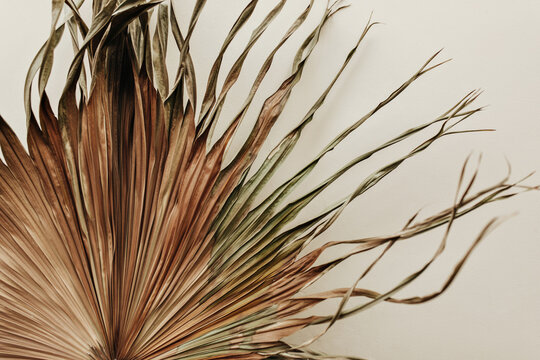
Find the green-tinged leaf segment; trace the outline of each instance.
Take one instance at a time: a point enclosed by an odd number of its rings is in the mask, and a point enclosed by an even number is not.
[[[79,11],[84,1],[53,1],[51,34],[32,62],[24,88],[28,125],[28,152],[4,120],[0,119],[0,145],[5,161],[0,163],[0,358],[57,360],[260,359],[361,359],[326,355],[308,348],[337,321],[384,301],[408,304],[424,303],[447,290],[471,252],[499,220],[493,220],[480,233],[439,291],[423,296],[400,299],[394,295],[424,272],[444,250],[453,222],[481,206],[533,189],[507,178],[475,193],[471,189],[477,175],[461,174],[455,202],[445,210],[423,218],[417,213],[402,230],[384,236],[332,241],[307,252],[307,245],[330,227],[349,204],[444,136],[485,130],[457,130],[455,126],[482,109],[471,107],[479,92],[469,93],[442,115],[408,130],[355,158],[319,184],[294,199],[291,194],[328,153],[425,74],[445,62],[435,63],[438,52],[392,92],[326,145],[295,174],[261,197],[269,182],[297,144],[375,23],[368,21],[332,81],[297,124],[254,169],[254,164],[269,134],[303,75],[325,28],[344,6],[339,2],[329,5],[291,60],[291,72],[259,108],[250,133],[226,164],[224,158],[240,124],[244,121],[276,56],[314,13],[315,0],[306,1],[306,6],[262,63],[240,109],[232,119],[222,115],[227,96],[237,82],[250,53],[287,3],[279,0],[255,25],[250,37],[228,72],[222,64],[230,45],[258,9],[258,0],[247,1],[225,39],[210,70],[201,103],[197,103],[196,64],[191,57],[190,43],[200,17],[204,16],[206,1],[197,0],[184,34],[175,13],[175,4],[156,0],[93,0],[91,21],[88,26]],[[391,288],[382,292],[358,287],[362,279],[395,244],[438,227],[447,228],[438,250],[428,262]],[[300,212],[331,185],[358,164],[408,138],[433,129],[433,133],[408,152],[364,178],[344,197],[311,218],[298,219]],[[381,249],[382,253],[350,287],[309,295],[309,286],[346,259],[357,254]],[[52,69],[54,52],[67,25],[75,53],[57,111],[53,111],[45,92]],[[299,330],[317,324],[325,324],[320,333],[298,345],[289,344],[283,339]],[[306,316],[302,312],[330,298],[342,299],[334,314]],[[317,261],[326,250],[343,245],[354,245],[343,255],[323,263]],[[177,69],[166,68],[168,42],[174,40],[180,60]],[[37,76],[39,103],[37,117],[31,104],[32,85]],[[351,297],[365,298],[364,304],[353,307],[346,306]],[[224,123],[225,132],[217,136],[214,131],[217,123]]]

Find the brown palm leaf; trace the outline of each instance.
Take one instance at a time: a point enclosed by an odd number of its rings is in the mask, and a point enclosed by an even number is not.
[[[308,176],[326,154],[423,75],[441,64],[432,57],[411,77],[326,146],[298,172],[261,199],[261,192],[296,144],[373,24],[369,22],[332,82],[294,129],[285,136],[255,169],[253,164],[297,83],[327,21],[343,8],[338,2],[329,7],[318,25],[307,37],[293,59],[291,73],[263,104],[249,135],[229,162],[223,162],[229,146],[270,68],[275,55],[304,22],[314,6],[312,0],[268,56],[236,116],[230,120],[220,115],[228,93],[237,81],[247,55],[286,3],[280,0],[257,27],[239,57],[225,76],[224,85],[218,87],[222,61],[232,40],[251,17],[259,1],[250,0],[231,29],[211,69],[202,101],[198,103],[194,62],[190,55],[189,41],[206,1],[197,0],[186,34],[181,33],[172,6],[160,0],[94,0],[91,26],[86,25],[79,11],[82,0],[54,0],[51,36],[40,50],[30,68],[26,85],[26,106],[28,118],[28,153],[3,119],[0,123],[0,143],[5,161],[0,163],[0,359],[138,360],[149,359],[323,359],[334,358],[308,349],[336,320],[355,314],[383,301],[414,304],[430,300],[445,291],[471,252],[466,253],[440,291],[421,297],[397,299],[394,294],[422,274],[443,250],[453,220],[483,205],[531,189],[502,181],[473,194],[471,190],[475,175],[468,181],[462,173],[456,202],[446,210],[422,219],[416,215],[402,230],[386,236],[329,242],[309,252],[305,246],[328,229],[347,205],[405,162],[444,136],[475,130],[456,130],[454,126],[481,109],[470,107],[479,94],[473,91],[438,118],[411,129],[347,163],[340,170],[298,198],[291,199],[291,191]],[[383,256],[394,243],[441,226],[447,229],[438,251],[424,266],[384,293],[358,288],[358,281],[373,268],[374,262],[350,289],[336,289],[319,294],[297,295],[350,256],[380,248]],[[322,191],[357,164],[415,134],[434,127],[439,130],[408,153],[363,179],[350,193],[314,217],[291,223]],[[77,50],[56,112],[52,109],[44,89],[52,69],[54,50],[67,28]],[[326,324],[322,333],[300,344],[290,346],[282,338],[315,324]],[[171,84],[165,60],[170,29],[178,48],[180,64]],[[326,316],[307,316],[300,313],[330,298],[342,298],[336,313]],[[343,257],[316,264],[322,252],[345,243],[357,245]],[[30,102],[34,78],[38,76],[39,124]],[[363,306],[346,307],[350,297],[365,297]],[[495,219],[482,230],[471,250],[496,223]],[[217,122],[228,125],[222,135],[214,135]],[[157,19],[154,30],[150,25],[152,15]]]

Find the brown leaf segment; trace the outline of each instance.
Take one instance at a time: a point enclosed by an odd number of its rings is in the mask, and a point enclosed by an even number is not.
[[[279,0],[255,28],[243,51],[218,86],[224,56],[232,40],[257,9],[258,0],[249,1],[233,25],[213,65],[201,104],[197,104],[196,67],[191,57],[189,43],[207,1],[197,0],[185,35],[176,20],[173,4],[155,0],[94,0],[92,22],[87,26],[78,10],[83,1],[53,1],[53,22],[50,37],[33,60],[27,80],[28,152],[4,120],[0,120],[0,144],[5,162],[0,162],[0,359],[132,360],[199,359],[356,359],[325,355],[307,347],[339,319],[362,311],[382,301],[413,304],[430,300],[445,291],[471,252],[466,253],[440,291],[421,297],[397,299],[394,294],[422,274],[443,250],[452,221],[486,204],[532,188],[503,180],[474,194],[471,190],[476,174],[469,181],[463,172],[455,203],[447,209],[425,218],[413,217],[402,230],[386,236],[332,241],[310,252],[305,247],[332,225],[346,206],[400,166],[444,136],[480,130],[455,130],[455,126],[481,109],[469,107],[479,94],[473,91],[439,117],[411,129],[361,155],[303,195],[291,199],[291,191],[306,178],[328,152],[430,70],[440,65],[433,56],[399,87],[327,145],[299,171],[261,199],[260,193],[295,146],[374,23],[369,21],[329,86],[297,125],[267,156],[259,152],[287,103],[328,21],[344,7],[337,3],[329,6],[316,27],[308,34],[294,58],[291,73],[264,102],[247,138],[229,162],[223,162],[229,147],[277,53],[311,14],[315,1],[310,2],[275,47],[270,50],[238,114],[230,120],[220,115],[228,93],[237,81],[249,52],[286,4]],[[394,243],[441,226],[447,229],[438,251],[426,264],[384,293],[356,287],[359,281],[371,270],[380,257],[370,265],[350,289],[337,289],[309,296],[309,286],[341,262],[356,254],[384,248],[381,258]],[[359,181],[358,187],[311,218],[298,220],[299,213],[318,195],[355,165],[407,138],[434,127],[436,133],[405,154]],[[52,70],[53,52],[68,25],[75,54],[57,111],[53,111],[44,89]],[[343,299],[334,315],[305,317],[299,313],[323,301],[335,297]],[[326,323],[322,333],[302,344],[288,345],[283,339],[304,327]],[[171,83],[165,61],[170,28],[181,62]],[[325,250],[346,244],[356,245],[344,255],[327,262],[317,261]],[[34,77],[39,77],[39,116],[35,116],[30,102]],[[471,250],[497,222],[492,220],[479,234]],[[347,308],[350,297],[364,297],[362,306]],[[228,125],[220,136],[213,132],[219,121]],[[256,157],[263,157],[262,165],[252,168]],[[151,17],[156,15],[155,29],[150,29]]]

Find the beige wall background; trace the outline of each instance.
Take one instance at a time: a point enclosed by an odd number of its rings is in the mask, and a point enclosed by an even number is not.
[[[442,140],[425,153],[411,160],[350,206],[341,219],[317,242],[392,233],[400,229],[411,215],[421,208],[424,215],[451,204],[461,166],[466,156],[483,154],[478,187],[496,182],[506,174],[508,158],[515,180],[540,168],[540,2],[533,0],[498,1],[436,0],[353,0],[349,9],[339,14],[329,23],[298,87],[272,135],[272,144],[298,121],[330,80],[361,31],[373,9],[374,19],[385,23],[373,29],[309,129],[287,168],[293,169],[309,159],[338,132],[365,113],[417,70],[422,63],[439,48],[445,47],[439,59],[454,58],[451,62],[421,80],[386,109],[371,119],[325,159],[318,170],[299,191],[308,189],[330,172],[356,155],[412,126],[434,118],[445,111],[470,90],[481,88],[485,90],[477,104],[490,106],[463,126],[495,128],[496,132],[460,136]],[[481,244],[451,288],[440,298],[419,306],[383,304],[337,324],[313,347],[330,352],[383,360],[449,360],[453,359],[490,360],[533,360],[540,359],[540,194],[529,193],[506,202],[493,204],[457,222],[451,234],[447,251],[416,283],[401,292],[401,296],[422,295],[438,289],[484,224],[494,216],[513,215]],[[25,73],[34,54],[45,39],[49,30],[50,2],[43,0],[1,0],[0,17],[0,112],[22,138],[26,134],[22,97]],[[210,0],[193,39],[192,46],[201,89],[220,44],[245,1],[222,1]],[[442,234],[435,231],[397,246],[360,286],[384,291],[420,267],[434,251]],[[305,6],[307,1],[291,0],[250,57],[246,69],[225,110],[224,117],[234,113],[267,51]],[[359,166],[326,192],[312,208],[316,208],[344,194],[368,174],[427,137],[428,133],[384,153]],[[302,29],[280,53],[262,93],[268,95],[288,73],[295,48],[320,17],[327,1],[317,0],[310,18]],[[314,290],[350,286],[371,257],[359,257],[348,261],[314,286]],[[71,53],[70,43],[65,40],[57,52],[57,63],[48,90],[54,100],[58,99]],[[253,19],[234,43],[225,62],[226,69],[241,49],[255,23],[276,1],[262,0]],[[176,1],[183,25],[194,1]],[[337,302],[328,302],[314,312],[335,311]],[[295,341],[320,330],[311,329],[290,340]],[[540,176],[534,175],[527,183],[540,184]]]

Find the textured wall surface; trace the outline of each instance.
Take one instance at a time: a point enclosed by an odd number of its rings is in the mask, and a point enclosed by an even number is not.
[[[540,2],[533,0],[497,1],[386,0],[351,1],[351,7],[334,18],[325,31],[303,79],[274,132],[276,140],[298,121],[330,80],[342,60],[359,35],[372,10],[374,19],[385,23],[374,28],[305,136],[291,163],[291,168],[297,167],[342,129],[368,111],[417,69],[435,51],[444,46],[440,59],[450,58],[454,60],[422,79],[395,102],[368,122],[327,158],[305,186],[314,185],[326,174],[356,155],[412,126],[437,117],[469,91],[481,87],[484,91],[477,104],[490,106],[462,127],[496,128],[497,132],[463,135],[442,140],[428,152],[413,159],[348,208],[341,219],[319,241],[392,233],[397,230],[419,209],[425,214],[451,204],[461,165],[467,156],[483,154],[478,184],[487,185],[504,177],[507,171],[506,158],[512,165],[513,178],[518,179],[540,168]],[[438,289],[460,257],[485,223],[495,215],[513,215],[476,250],[457,280],[444,296],[421,306],[382,304],[336,325],[315,346],[323,350],[381,360],[538,359],[540,352],[540,194],[530,193],[503,203],[493,204],[457,223],[451,234],[447,251],[429,271],[399,295],[422,295]],[[0,112],[23,138],[25,126],[22,96],[25,73],[34,54],[49,33],[50,2],[45,0],[2,0],[0,15]],[[435,231],[396,247],[361,286],[383,291],[422,265],[438,245],[442,233]],[[200,67],[199,82],[204,84],[210,66],[227,29],[245,1],[215,1],[210,1],[193,40],[194,62]],[[308,2],[291,0],[249,60],[242,80],[233,93],[240,94],[246,90],[268,48]],[[419,136],[401,146],[388,151],[358,167],[324,194],[315,207],[342,195],[368,173],[421,141]],[[358,257],[349,261],[314,286],[318,289],[351,285],[369,259]],[[53,100],[58,100],[71,54],[71,45],[65,40],[57,52],[55,71],[48,88]],[[302,37],[295,36],[276,61],[270,79],[264,85],[267,94],[288,72],[294,49]],[[326,1],[316,1],[317,5],[305,30],[316,24]],[[231,96],[224,113],[232,115],[243,98]],[[192,1],[179,1],[180,17],[185,20]],[[232,47],[232,52],[238,52],[250,32],[246,29]],[[257,11],[260,17],[275,1],[265,0]],[[330,302],[314,311],[333,311],[338,303]],[[533,175],[528,184],[540,184],[540,175]]]

